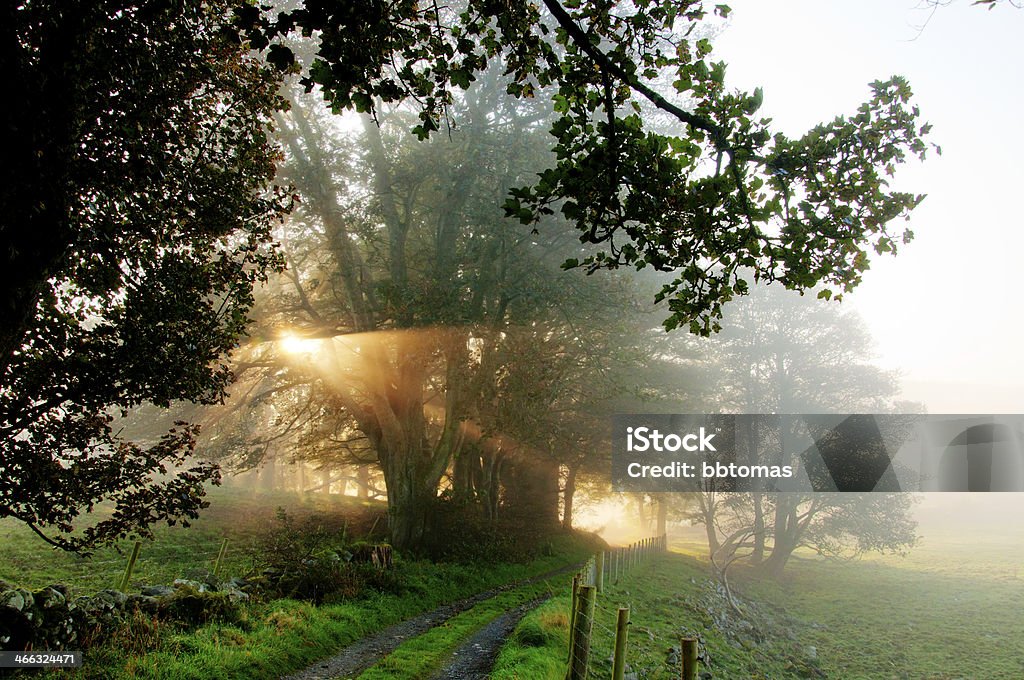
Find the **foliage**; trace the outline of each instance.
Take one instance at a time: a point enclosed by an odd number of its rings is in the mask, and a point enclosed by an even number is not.
[[[425,543],[425,554],[436,560],[470,563],[491,561],[513,563],[523,563],[551,554],[551,547],[554,536],[550,528],[519,517],[507,517],[487,518],[467,505],[466,501],[442,497],[436,504]]]
[[[401,108],[380,116],[379,126],[364,118],[361,134],[341,135],[312,97],[294,93],[292,108],[279,119],[287,154],[282,171],[303,198],[280,233],[290,269],[268,285],[254,339],[240,352],[238,393],[247,396],[210,412],[209,447],[247,466],[272,456],[302,458],[332,472],[351,466],[378,468],[385,479],[390,506],[391,540],[398,548],[448,554],[444,546],[425,545],[424,535],[474,548],[461,532],[430,529],[439,489],[451,484],[450,498],[465,512],[493,520],[531,496],[544,495],[544,520],[557,519],[557,464],[577,455],[581,415],[617,388],[627,367],[641,361],[628,322],[636,305],[627,277],[588,278],[559,269],[562,258],[579,251],[570,228],[554,229],[537,239],[503,215],[493,196],[529,176],[529,170],[545,158],[542,122],[549,114],[536,105],[508,102],[499,71],[483,73],[479,87],[452,106],[464,124],[450,135],[421,143],[408,138],[409,113]],[[540,495],[524,479],[518,495],[507,490],[540,464],[549,469],[534,476],[550,483]],[[286,328],[298,345],[269,341],[281,335]]]
[[[6,4],[1,21],[12,98],[0,115],[8,140],[2,180],[0,295],[6,306],[0,342],[0,515],[16,517],[56,546],[81,552],[130,534],[148,536],[154,522],[192,519],[203,506],[203,483],[219,480],[215,465],[192,462],[196,428],[182,423],[161,437],[139,442],[122,439],[112,418],[145,401],[164,406],[179,398],[208,404],[222,399],[231,374],[224,359],[245,332],[254,286],[281,263],[271,243],[270,228],[287,207],[285,194],[270,187],[278,155],[266,132],[272,112],[284,104],[277,93],[279,74],[220,31],[235,2],[31,2]],[[117,504],[112,515],[73,537],[69,533],[82,510],[89,511],[103,499]]]
[[[129,649],[109,643],[89,649],[90,664],[68,671],[68,677],[96,679],[125,678],[278,678],[301,669],[359,639],[438,606],[522,579],[580,562],[597,547],[593,542],[576,536],[566,536],[556,542],[554,554],[527,564],[478,563],[471,565],[404,561],[398,566],[405,589],[401,596],[382,592],[379,596],[318,606],[289,599],[247,604],[243,611],[244,625],[213,622],[188,631],[166,625],[151,647],[141,654],[136,645]],[[479,618],[470,619],[471,626],[479,625]]]
[[[513,189],[503,208],[527,225],[557,211],[576,226],[581,242],[604,244],[601,251],[565,261],[567,266],[594,269],[630,266],[676,272],[657,297],[668,301],[667,329],[681,325],[703,335],[719,329],[722,305],[749,288],[746,274],[802,291],[822,284],[826,296],[858,285],[871,253],[893,252],[913,234],[890,232],[888,223],[917,207],[923,196],[889,190],[889,178],[908,157],[924,158],[929,124],[922,124],[907,81],[897,76],[871,83],[871,98],[850,116],[839,116],[794,139],[772,129],[769,119],[756,117],[764,93],[735,91],[725,87],[725,63],[711,61],[711,44],[695,30],[712,16],[727,17],[729,6],[670,0],[590,3],[469,0],[459,9],[411,2],[386,3],[370,0],[338,7],[312,3],[274,15],[261,15],[254,7],[237,15],[237,27],[258,48],[291,31],[322,31],[318,52],[304,79],[307,88],[320,86],[334,110],[380,111],[381,103],[415,100],[420,118],[412,133],[424,139],[439,129],[458,90],[469,90],[481,72],[498,62],[510,79],[506,92],[521,99],[548,96],[558,116],[551,127],[556,161],[533,185]],[[653,109],[674,119],[683,129],[670,135],[653,132],[649,117]],[[280,63],[291,63],[291,50],[277,43],[269,55]],[[658,78],[671,80],[671,91],[658,91]]]
[[[161,615],[188,626],[196,626],[214,621],[235,622],[239,620],[240,613],[238,605],[230,599],[228,593],[198,589],[188,585],[175,588],[174,592],[161,603]]]
[[[207,498],[211,504],[190,527],[155,526],[153,542],[144,541],[133,572],[131,589],[154,584],[167,584],[194,571],[199,573],[212,569],[224,538],[230,541],[218,572],[221,578],[241,577],[252,569],[248,548],[274,524],[274,508],[283,504],[300,525],[311,513],[338,519],[328,525],[328,529],[339,529],[347,523],[349,535],[362,536],[383,510],[383,504],[366,505],[353,498],[322,494],[303,498],[295,494],[253,494],[249,489],[220,488],[212,489]],[[31,588],[39,588],[51,583],[69,583],[78,593],[91,594],[120,582],[132,546],[121,544],[98,548],[88,557],[56,551],[38,539],[24,523],[9,518],[0,521],[0,542],[5,547],[0,553],[0,578]],[[102,505],[92,513],[94,522],[104,518],[111,508]]]
[[[870,365],[871,339],[854,313],[837,309],[818,297],[793,297],[768,286],[757,286],[728,312],[726,329],[712,340],[699,340],[718,376],[716,402],[704,408],[752,414],[881,413],[911,409],[918,406],[895,401],[899,388],[894,374]],[[709,550],[722,575],[739,559],[762,565],[768,573],[779,577],[795,549],[806,547],[832,557],[856,555],[868,551],[901,551],[915,542],[911,497],[904,494],[806,494],[777,492],[768,485],[738,494],[724,493],[711,482],[695,494],[696,505],[686,515],[706,528]],[[781,450],[782,432],[762,419],[743,438],[751,443],[746,453],[754,460]]]
[[[299,523],[282,508],[278,508],[277,523],[256,541],[251,552],[256,569],[252,582],[269,598],[291,598],[309,601],[318,604],[325,602],[337,602],[377,592],[401,593],[403,586],[390,569],[380,568],[376,565],[352,560],[360,545],[347,542],[345,534],[335,535],[325,529],[323,518],[313,515]]]

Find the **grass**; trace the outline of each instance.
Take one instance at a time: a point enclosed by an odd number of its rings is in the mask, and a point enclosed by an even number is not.
[[[216,489],[210,494],[211,506],[189,527],[163,525],[155,528],[155,541],[144,541],[133,574],[131,589],[153,584],[167,584],[193,570],[211,569],[223,538],[229,539],[228,549],[219,574],[228,576],[243,575],[252,567],[249,551],[255,538],[273,522],[276,508],[282,506],[298,516],[317,514],[335,518],[335,523],[349,522],[349,534],[364,535],[385,511],[384,504],[366,502],[352,497],[322,494],[257,494],[233,490]],[[99,549],[90,557],[84,558],[54,549],[37,537],[22,523],[7,517],[0,522],[0,578],[33,590],[55,583],[71,584],[77,594],[90,594],[102,589],[116,587],[124,571],[132,543],[125,541],[118,546]],[[385,523],[381,520],[375,533],[382,536]]]
[[[1024,677],[1024,545],[1019,534],[994,526],[967,531],[956,527],[927,531],[922,544],[904,557],[875,557],[851,563],[835,563],[814,559],[800,559],[790,566],[783,583],[749,582],[743,586],[747,592],[816,625],[805,633],[806,642],[817,647],[822,668],[834,676],[854,680],[897,679],[948,680],[963,678],[994,680],[1014,680]]]
[[[736,646],[712,626],[694,598],[697,592],[696,584],[706,580],[707,574],[703,566],[691,557],[668,553],[643,564],[615,583],[607,584],[604,592],[598,595],[591,641],[590,672],[593,677],[609,677],[611,671],[617,613],[619,606],[628,606],[631,611],[627,652],[628,669],[642,678],[667,680],[680,677],[678,663],[669,658],[669,647],[678,648],[680,636],[700,633],[714,662],[712,670],[717,678],[783,678],[790,656],[788,651],[773,646],[757,649]],[[525,617],[497,660],[492,680],[513,680],[519,678],[559,680],[564,677],[568,650],[568,617],[571,599],[567,591]]]
[[[371,593],[357,599],[318,607],[291,599],[247,604],[236,623],[216,623],[190,628],[138,618],[107,642],[85,649],[83,668],[57,672],[63,677],[88,679],[155,678],[179,680],[192,679],[276,678],[300,669],[373,632],[453,600],[581,561],[595,549],[594,538],[568,533],[551,540],[552,554],[526,563],[441,564],[418,560],[397,560],[393,573],[400,586],[399,592]],[[382,506],[364,504],[352,498],[277,495],[255,496],[219,491],[207,513],[190,528],[159,528],[156,543],[144,545],[132,583],[168,583],[193,568],[208,567],[224,535],[237,550],[228,556],[226,575],[245,573],[249,565],[241,548],[266,529],[278,506],[287,506],[290,514],[330,513],[339,533],[344,525],[351,536],[366,536]],[[0,524],[0,577],[32,588],[67,581],[80,593],[110,587],[122,574],[126,557],[101,550],[89,560],[52,551],[18,524]],[[533,591],[525,590],[499,595],[501,606]],[[486,610],[481,609],[456,625],[473,627]]]
[[[407,591],[401,594],[378,594],[361,600],[317,607],[297,601],[283,600],[248,607],[240,624],[210,624],[192,631],[170,630],[161,635],[156,648],[136,649],[120,641],[88,651],[82,670],[67,676],[79,678],[159,678],[179,680],[190,679],[276,678],[299,669],[362,637],[444,603],[513,581],[543,573],[578,560],[593,548],[592,543],[567,535],[560,542],[555,555],[524,564],[475,565],[435,564],[417,561],[400,563],[396,568]]]
[[[491,680],[518,680],[522,678],[531,678],[539,680],[563,680],[565,675],[568,638],[568,613],[571,599],[565,594],[551,599],[524,617],[507,643],[500,652],[491,675]]]
[[[430,676],[434,671],[438,670],[463,641],[485,625],[505,612],[531,600],[551,593],[554,584],[544,581],[499,594],[495,598],[482,602],[452,618],[444,624],[404,643],[381,661],[360,675],[358,680],[413,680]]]
[[[837,563],[800,554],[789,566],[783,582],[776,583],[738,574],[734,585],[747,606],[762,641],[731,635],[715,622],[718,615],[704,588],[708,574],[699,543],[673,545],[693,554],[669,554],[637,569],[599,597],[592,643],[591,676],[608,677],[616,606],[631,605],[628,662],[641,679],[678,678],[677,666],[669,664],[666,652],[684,633],[699,632],[707,645],[715,678],[808,678],[818,667],[827,677],[848,680],[1016,680],[1024,676],[1024,543],[1018,533],[991,526],[968,533],[960,527],[926,531],[924,542],[904,558],[888,556]],[[562,680],[566,666],[569,600],[568,591],[526,616],[498,659],[494,680],[525,678]],[[808,663],[810,646],[815,647],[816,659]]]

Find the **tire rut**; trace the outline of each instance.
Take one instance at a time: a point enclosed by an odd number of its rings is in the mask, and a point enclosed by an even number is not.
[[[560,568],[531,578],[513,582],[437,608],[423,614],[393,625],[350,644],[334,654],[315,663],[305,669],[286,676],[282,676],[281,680],[339,680],[353,678],[380,661],[405,641],[424,633],[462,612],[503,592],[577,570],[582,565],[576,564]],[[498,617],[503,618],[517,610],[512,610]]]
[[[509,636],[523,617],[551,596],[544,596],[527,602],[495,618],[462,644],[451,656],[449,661],[442,670],[432,676],[431,680],[484,680],[489,677],[499,653]]]

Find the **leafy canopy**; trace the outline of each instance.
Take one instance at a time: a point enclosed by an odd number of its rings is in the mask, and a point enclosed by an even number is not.
[[[888,223],[909,213],[924,197],[889,189],[890,176],[909,157],[925,158],[929,125],[922,123],[908,83],[899,76],[871,83],[871,98],[854,113],[819,125],[795,140],[772,129],[770,119],[756,116],[764,95],[726,88],[724,63],[711,61],[711,43],[695,30],[712,15],[728,16],[730,7],[693,1],[651,0],[585,2],[545,0],[538,6],[525,0],[467,0],[459,10],[409,0],[330,3],[309,1],[297,9],[273,14],[250,6],[236,16],[239,33],[259,49],[293,30],[319,37],[319,49],[304,80],[308,88],[319,85],[333,108],[374,112],[381,102],[416,101],[420,120],[412,131],[422,139],[439,129],[458,90],[468,89],[488,63],[501,63],[510,79],[508,94],[524,98],[550,96],[558,116],[551,128],[556,162],[533,185],[514,189],[504,205],[506,213],[530,225],[557,211],[575,224],[581,242],[598,246],[565,266],[586,268],[649,267],[676,274],[656,298],[668,301],[667,329],[682,325],[701,335],[718,330],[723,304],[748,290],[747,270],[755,281],[777,281],[798,292],[821,285],[821,297],[839,296],[859,283],[872,253],[893,252],[913,234],[892,231]],[[277,42],[269,47],[270,60],[284,66],[295,60],[290,50]],[[672,118],[676,131],[658,132],[657,118]]]
[[[4,106],[3,121],[12,155],[4,170],[2,281],[12,323],[3,327],[4,352],[0,359],[0,516],[21,519],[54,545],[78,551],[134,533],[146,535],[153,522],[193,518],[204,504],[203,482],[220,479],[215,465],[192,461],[195,428],[184,424],[150,441],[127,441],[119,435],[114,418],[143,401],[166,405],[176,398],[206,403],[220,400],[231,377],[225,358],[245,330],[254,285],[280,264],[269,231],[287,205],[269,186],[278,156],[266,129],[273,111],[280,106],[278,73],[221,32],[232,5],[227,2],[107,2],[27,2],[5,11],[4,42],[14,97]],[[112,502],[112,511],[82,533],[69,534],[78,515],[101,501]]]

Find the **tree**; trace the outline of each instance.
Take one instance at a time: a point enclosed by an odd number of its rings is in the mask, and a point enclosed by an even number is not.
[[[629,266],[679,272],[656,297],[669,303],[668,329],[682,325],[702,335],[717,330],[723,304],[748,290],[746,274],[802,291],[822,283],[845,291],[859,282],[870,252],[893,252],[900,238],[886,225],[915,207],[922,197],[888,190],[886,177],[909,156],[925,157],[927,125],[920,125],[908,84],[901,77],[872,83],[873,97],[849,118],[840,117],[795,140],[770,130],[768,120],[754,118],[762,95],[726,90],[723,64],[710,62],[711,43],[696,30],[709,15],[700,2],[566,3],[469,0],[457,8],[404,0],[325,3],[313,0],[276,12],[247,2],[179,3],[156,0],[140,4],[26,2],[3,9],[5,63],[10,63],[15,102],[1,113],[13,160],[4,170],[2,287],[14,322],[0,333],[8,456],[15,474],[61,475],[65,450],[81,461],[98,461],[116,445],[104,423],[107,409],[174,399],[217,400],[229,376],[222,359],[244,327],[251,287],[277,261],[267,250],[269,218],[283,209],[279,202],[253,196],[268,183],[274,165],[263,127],[277,102],[274,73],[249,57],[248,48],[265,49],[267,62],[288,71],[296,58],[285,40],[317,33],[316,56],[303,76],[307,88],[318,84],[334,111],[352,108],[379,117],[384,107],[407,101],[418,108],[412,131],[424,140],[439,129],[463,90],[470,93],[490,67],[510,77],[504,91],[527,104],[548,96],[555,107],[553,163],[531,187],[501,188],[505,213],[535,227],[556,212],[575,226],[580,240],[600,249],[568,254],[564,266],[595,269]],[[420,453],[420,419],[411,403],[379,393],[365,426],[392,449],[416,451],[392,472],[426,495],[441,459],[408,466]],[[434,300],[409,288],[397,256],[385,290],[364,290],[353,301],[358,324],[368,323],[359,310],[378,294],[399,327],[413,326],[407,295],[426,307]],[[423,385],[422,367],[409,357],[392,385]],[[408,237],[390,212],[388,249],[404,248]],[[108,358],[80,376],[71,365],[94,350]],[[35,515],[39,496],[15,512],[34,525],[60,519]],[[675,120],[681,130],[665,134],[649,123],[652,110]],[[45,345],[49,358],[30,376],[27,359]],[[192,435],[180,432],[164,445],[182,453]],[[202,467],[186,485],[191,497],[211,470]],[[140,507],[154,508],[165,495],[153,489],[154,498],[133,498]],[[36,464],[31,451],[45,446],[54,465]],[[457,271],[444,257],[437,262],[438,281]],[[98,478],[83,464],[77,485],[88,486]],[[147,459],[129,489],[159,464]],[[361,271],[353,259],[344,274],[354,281]],[[405,424],[386,415],[396,408],[411,419]],[[451,238],[453,223],[442,223],[437,236]],[[91,394],[52,403],[87,386]],[[52,407],[49,420],[27,413]],[[443,441],[456,442],[453,422]],[[119,453],[139,461],[139,449]]]
[[[148,441],[128,441],[111,427],[114,416],[145,401],[165,405],[179,399],[208,403],[220,400],[231,377],[225,358],[245,331],[254,285],[280,264],[269,231],[287,207],[285,194],[271,186],[278,155],[266,132],[273,111],[283,104],[277,93],[279,75],[222,31],[235,2],[40,2],[6,3],[0,17],[9,99],[0,112],[7,153],[0,180],[0,286],[4,306],[0,343],[0,514],[15,517],[60,548],[82,551],[133,532],[146,536],[154,521],[194,518],[203,504],[203,483],[219,478],[215,465],[190,461],[196,429],[186,423]],[[68,535],[78,514],[103,500],[114,503],[113,513],[81,534]]]
[[[876,413],[907,409],[909,405],[894,401],[898,391],[896,376],[870,364],[871,338],[856,315],[816,299],[795,297],[763,285],[735,305],[726,319],[727,327],[720,335],[703,343],[720,375],[717,409],[747,414]],[[722,572],[739,559],[761,567],[772,576],[780,575],[796,548],[808,547],[828,556],[871,550],[897,551],[914,542],[914,523],[909,516],[910,500],[902,495],[873,494],[781,493],[764,483],[745,493],[725,493],[712,482],[704,483],[692,516],[707,532],[710,555]],[[747,456],[743,463],[762,463],[771,457],[773,465],[782,446],[781,422],[763,416],[758,420],[746,417],[737,438],[737,453]],[[788,459],[781,464],[798,464]]]
[[[700,335],[718,331],[723,304],[749,290],[749,277],[802,291],[821,286],[820,296],[839,296],[859,283],[871,252],[893,252],[913,234],[890,232],[888,222],[908,214],[924,197],[888,189],[888,178],[909,155],[924,159],[929,125],[920,123],[908,83],[900,76],[871,83],[872,97],[850,117],[839,116],[795,140],[770,129],[770,120],[755,117],[763,94],[727,90],[724,62],[710,62],[711,43],[694,32],[709,15],[701,1],[650,0],[628,3],[566,3],[544,0],[541,7],[525,1],[467,0],[458,10],[426,3],[367,1],[336,6],[310,2],[294,10],[264,15],[254,7],[238,14],[238,31],[259,48],[295,30],[321,32],[317,54],[304,80],[308,88],[318,84],[335,110],[353,108],[373,114],[382,102],[413,100],[420,106],[415,134],[424,139],[440,128],[457,90],[470,90],[478,74],[497,61],[511,78],[507,93],[522,98],[549,96],[558,115],[551,126],[556,160],[532,186],[513,188],[504,206],[507,213],[530,225],[557,211],[576,226],[581,240],[603,248],[565,263],[593,270],[629,266],[675,273],[656,297],[668,301],[667,329],[681,325]],[[653,109],[672,118],[683,128],[674,134],[654,133],[648,115]],[[285,65],[294,59],[287,46],[273,44],[268,57]],[[672,91],[658,91],[657,82],[669,77]],[[712,13],[726,17],[729,7],[717,4]]]

